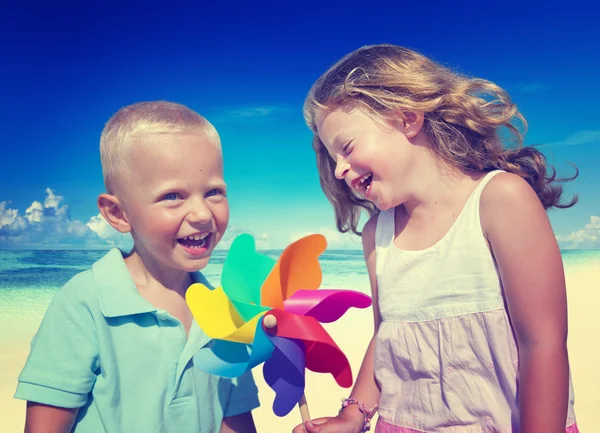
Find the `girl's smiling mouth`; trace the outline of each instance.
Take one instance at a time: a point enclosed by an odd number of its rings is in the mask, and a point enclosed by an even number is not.
[[[373,177],[373,173],[367,173],[361,177],[356,179],[352,182],[352,186],[353,188],[361,193],[366,196],[368,195]]]

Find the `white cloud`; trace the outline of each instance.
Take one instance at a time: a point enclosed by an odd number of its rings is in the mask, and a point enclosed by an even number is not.
[[[580,145],[594,143],[600,143],[600,130],[582,130],[574,133],[568,136],[564,139],[560,141],[549,143],[548,146],[565,146]]]
[[[287,113],[292,111],[292,108],[281,105],[268,105],[266,106],[245,106],[224,108],[208,116],[209,120],[216,123],[222,122],[249,123],[262,123],[276,119],[282,114]]]
[[[43,208],[41,203],[37,201],[34,201],[29,208],[26,209],[26,216],[27,220],[31,223],[40,223],[42,219],[43,215]]]
[[[102,238],[86,224],[80,221],[70,219],[68,205],[59,205],[64,198],[56,194],[51,188],[46,188],[46,195],[43,201],[34,201],[25,211],[24,216],[19,215],[18,209],[7,209],[7,202],[0,202],[0,247],[32,248],[41,247],[49,248],[68,247],[83,247],[93,248],[110,246],[115,242],[108,242]]]
[[[114,246],[126,249],[132,246],[133,242],[129,234],[119,232],[108,223],[100,212],[99,214],[90,218],[86,225],[91,231],[95,233],[108,244]]]
[[[47,193],[44,203],[44,208],[51,208],[58,209],[58,205],[63,198],[64,197],[55,195],[53,190],[50,188],[46,188],[45,192]]]
[[[572,231],[568,236],[557,236],[557,240],[566,247],[577,249],[587,249],[600,248],[600,216],[592,216],[590,218],[590,223],[584,226],[583,228],[576,231]]]
[[[290,233],[289,239],[289,243],[291,243],[310,234],[318,233],[323,235],[327,241],[327,250],[358,250],[362,249],[362,242],[361,238],[353,234],[341,233],[334,229],[322,227],[318,231],[308,232],[310,231],[302,232],[298,232]]]
[[[224,250],[228,250],[232,242],[235,238],[241,234],[250,234],[255,239],[256,249],[259,250],[266,250],[271,249],[271,241],[269,235],[266,233],[262,233],[259,235],[257,235],[251,230],[235,228],[236,227],[229,227],[226,231],[223,237],[217,246],[217,249]]]
[[[117,246],[122,245],[129,244],[132,242],[129,235],[119,232],[108,223],[100,212],[97,216],[92,216],[86,224],[88,228],[109,244]]]
[[[249,108],[245,108],[233,110],[229,114],[236,117],[258,117],[267,116],[275,113],[282,110],[278,107],[251,107]]]
[[[0,204],[0,229],[4,226],[11,225],[15,220],[19,212],[15,209],[7,209],[6,207],[9,202],[3,200]]]

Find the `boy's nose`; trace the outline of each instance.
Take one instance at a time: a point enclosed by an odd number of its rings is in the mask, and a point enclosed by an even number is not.
[[[203,203],[194,203],[190,208],[187,219],[191,223],[195,223],[206,224],[212,222],[212,214],[207,206]]]

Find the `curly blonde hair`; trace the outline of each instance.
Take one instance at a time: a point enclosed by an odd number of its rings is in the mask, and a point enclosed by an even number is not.
[[[384,118],[390,118],[390,113],[418,111],[424,113],[424,129],[435,155],[444,162],[463,171],[485,172],[501,169],[521,176],[532,186],[546,209],[551,207],[566,208],[576,204],[576,196],[566,203],[559,201],[564,189],[556,183],[575,179],[579,172],[570,178],[557,178],[555,169],[547,164],[545,156],[533,146],[523,147],[523,134],[513,122],[520,123],[524,132],[528,128],[525,120],[504,90],[490,81],[463,76],[410,49],[387,44],[362,47],[339,60],[315,82],[309,92],[304,105],[304,116],[307,124],[314,133],[313,146],[316,154],[321,186],[335,210],[337,227],[340,232],[350,231],[360,235],[357,229],[362,209],[373,215],[378,212],[372,203],[355,195],[344,181],[334,177],[335,161],[330,157],[317,132],[316,115],[319,110],[330,110],[344,106],[363,107]],[[513,145],[504,147],[504,143]]]

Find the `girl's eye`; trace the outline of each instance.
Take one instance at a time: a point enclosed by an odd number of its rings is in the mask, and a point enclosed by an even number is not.
[[[350,147],[352,142],[349,142],[343,146],[342,151],[346,155],[350,153],[352,149]]]
[[[179,197],[180,196],[176,193],[167,193],[163,198],[163,200],[177,200]]]
[[[223,194],[224,196],[224,192],[220,189],[212,189],[205,195],[208,197],[214,196],[216,195]]]

